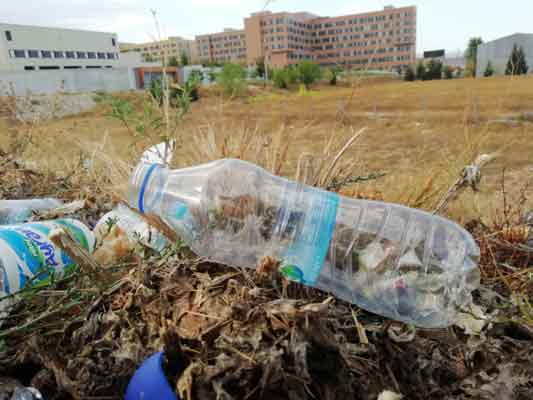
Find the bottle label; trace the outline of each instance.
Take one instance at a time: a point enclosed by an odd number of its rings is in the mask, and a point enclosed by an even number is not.
[[[84,232],[72,223],[65,220],[59,220],[52,223],[34,223],[15,226],[6,226],[0,227],[0,294],[9,294],[15,293],[24,288],[30,280],[33,285],[47,281],[50,277],[50,273],[57,275],[62,275],[74,269],[74,264],[70,257],[55,246],[48,237],[51,230],[56,227],[61,227],[69,231],[83,248],[91,250]]]
[[[290,229],[294,229],[294,240],[291,246],[287,248],[283,255],[283,265],[279,271],[288,279],[312,286],[317,280],[320,274],[328,252],[336,223],[337,212],[339,204],[339,198],[337,194],[305,186],[300,197],[303,204],[299,204],[297,208],[304,212],[291,213],[287,224]]]

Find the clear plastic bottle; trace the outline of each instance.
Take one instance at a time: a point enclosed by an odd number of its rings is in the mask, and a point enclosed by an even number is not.
[[[445,327],[453,324],[459,308],[471,302],[471,291],[479,287],[479,249],[469,233],[451,221],[403,206],[341,197],[335,194],[275,176],[255,165],[238,160],[224,159],[195,167],[169,171],[161,165],[140,163],[131,177],[128,200],[142,212],[157,214],[169,224],[197,254],[224,264],[254,268],[265,255],[281,261],[280,271],[288,278],[325,291],[377,314],[427,328]]]
[[[26,222],[32,215],[32,211],[42,211],[51,210],[61,206],[62,202],[56,199],[47,198],[49,199],[33,199],[11,200],[0,200],[0,225],[13,224]]]

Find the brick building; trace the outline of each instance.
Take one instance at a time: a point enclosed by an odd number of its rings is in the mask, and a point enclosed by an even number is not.
[[[193,63],[198,61],[197,50],[195,41],[179,37],[170,37],[165,40],[142,43],[138,44],[130,43],[120,43],[120,51],[123,53],[132,52],[139,52],[145,61],[162,61],[164,55],[167,57],[167,62],[170,57],[175,57],[179,61],[182,54],[184,53],[188,56],[189,61]]]
[[[198,59],[202,62],[215,62],[220,63],[229,61],[236,62],[246,62],[247,46],[246,38],[244,30],[226,29],[222,32],[196,36],[196,50],[198,55]]]
[[[402,69],[415,62],[416,54],[417,20],[417,10],[415,6],[398,8],[389,6],[379,11],[334,17],[322,17],[306,12],[291,13],[287,12],[274,13],[267,11],[252,14],[244,20],[245,29],[241,30],[227,29],[221,32],[196,36],[195,41],[174,37],[164,41],[141,44],[121,44],[121,51],[139,51],[145,56],[157,61],[166,52],[179,58],[180,53],[185,52],[193,63],[225,62],[232,61],[254,66],[258,60],[264,58],[270,67],[280,68],[297,63],[304,59],[311,59],[323,66],[339,65],[345,68],[394,70]]]
[[[278,13],[264,12],[253,14],[245,20],[248,65],[254,65],[259,58],[264,57],[269,65],[277,68],[297,63],[303,59],[311,59],[324,66],[341,65],[345,67],[389,70],[403,68],[415,61],[416,51],[417,10],[415,6],[399,8],[387,7],[380,11],[336,17],[320,17],[307,13]]]

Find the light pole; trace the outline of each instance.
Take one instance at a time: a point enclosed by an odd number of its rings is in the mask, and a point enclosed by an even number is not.
[[[265,87],[268,80],[269,75],[268,62],[268,51],[266,51],[265,54],[264,59],[265,75]],[[266,0],[262,10],[263,13],[266,9],[274,0]],[[264,44],[262,44],[263,48],[264,50]]]

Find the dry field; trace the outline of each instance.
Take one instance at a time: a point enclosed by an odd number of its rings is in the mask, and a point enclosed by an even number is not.
[[[198,161],[190,156],[199,148],[193,138],[212,130],[219,141],[238,141],[243,134],[250,133],[267,137],[281,132],[280,140],[289,144],[284,174],[294,174],[299,157],[307,152],[317,158],[323,154],[327,140],[333,136],[342,144],[357,130],[366,127],[367,131],[349,150],[347,159],[356,162],[361,174],[376,171],[387,172],[384,178],[343,190],[345,194],[383,199],[431,209],[460,173],[463,166],[482,153],[497,153],[497,158],[485,168],[481,192],[463,196],[450,207],[449,214],[462,222],[471,217],[488,216],[497,206],[504,168],[507,191],[512,191],[522,187],[533,170],[533,116],[526,114],[533,112],[533,78],[502,78],[472,79],[407,83],[386,78],[366,78],[340,87],[320,86],[303,96],[296,91],[279,91],[255,87],[245,97],[229,100],[210,90],[204,90],[200,101],[195,103],[177,133],[180,139],[175,158],[178,166]],[[109,107],[102,103],[93,111],[77,116],[58,119],[40,124],[27,157],[56,171],[79,162],[80,158],[92,158],[105,152],[107,159],[134,161],[149,139],[134,136],[122,123],[107,116]],[[141,95],[124,94],[120,95],[139,104]],[[5,144],[8,135],[1,134],[0,145]]]

